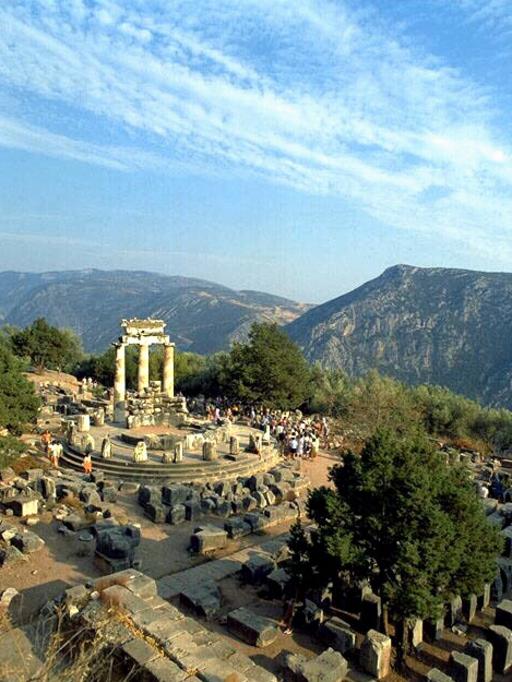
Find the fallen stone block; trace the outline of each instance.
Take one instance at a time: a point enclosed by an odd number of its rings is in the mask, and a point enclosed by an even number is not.
[[[261,514],[256,512],[244,514],[244,519],[251,527],[253,533],[257,532],[264,529],[268,524],[268,519]]]
[[[343,654],[354,650],[356,645],[356,635],[348,623],[337,617],[331,617],[323,623],[319,631],[320,638],[335,650]]]
[[[162,655],[156,649],[143,639],[139,638],[134,638],[123,644],[121,648],[125,657],[128,658],[130,663],[134,663],[138,668],[142,668],[150,661]]]
[[[11,566],[23,561],[26,561],[27,559],[19,549],[13,545],[11,545],[4,548],[0,548],[0,566]]]
[[[493,667],[495,671],[501,674],[505,674],[512,666],[512,631],[506,627],[501,625],[491,625],[489,628],[489,638],[493,647]]]
[[[150,608],[152,607],[144,600],[134,594],[128,589],[121,585],[115,584],[100,591],[100,598],[102,602],[109,606],[115,606],[128,613],[135,614]]]
[[[18,533],[12,538],[11,543],[24,554],[29,554],[39,550],[45,545],[44,540],[34,533],[30,531],[26,531],[22,533]]]
[[[455,682],[477,682],[478,674],[478,660],[475,658],[467,654],[453,651],[450,657],[450,666],[451,674]]]
[[[228,539],[227,532],[224,530],[214,526],[208,526],[192,534],[191,539],[191,551],[201,554],[215,551],[226,547]]]
[[[93,524],[83,516],[77,513],[72,513],[65,517],[62,522],[66,528],[72,531],[76,532],[87,528]]]
[[[245,536],[251,534],[252,530],[251,526],[246,522],[242,519],[238,518],[234,518],[225,522],[224,527],[226,531],[229,538],[234,539]]]
[[[149,502],[144,506],[144,511],[145,515],[149,518],[155,523],[164,523],[168,515],[169,507],[165,505],[160,503],[155,503]]]
[[[381,679],[391,672],[391,639],[385,635],[375,630],[369,630],[361,646],[359,659],[361,667],[368,673],[377,679]]]
[[[221,597],[220,592],[216,584],[213,580],[206,580],[199,584],[190,585],[183,588],[180,593],[180,601],[184,604],[194,609],[198,614],[209,618],[215,615],[220,608],[221,602]]]
[[[169,508],[167,515],[166,521],[172,525],[177,525],[183,523],[186,519],[186,510],[184,504],[177,504]]]
[[[427,674],[427,680],[430,682],[454,682],[453,678],[447,675],[438,669],[433,667]]]
[[[227,626],[229,631],[250,645],[262,648],[272,644],[276,639],[278,635],[278,629],[274,623],[268,619],[260,616],[243,607],[229,613],[227,620]]]
[[[186,519],[188,521],[195,521],[200,519],[202,515],[201,506],[199,502],[193,500],[189,500],[184,503]]]
[[[21,496],[21,495],[12,499],[5,501],[4,504],[8,509],[12,509],[14,515],[22,517],[23,516],[30,516],[38,513],[39,502],[36,497]]]
[[[183,485],[173,485],[171,486],[164,486],[162,489],[162,500],[167,504],[171,506],[183,504],[190,499],[192,492],[190,487]]]
[[[261,584],[266,577],[276,568],[276,564],[273,558],[269,554],[261,553],[255,551],[242,566],[242,572],[241,570],[242,579],[249,583],[254,585]]]
[[[493,672],[492,663],[493,649],[492,645],[489,641],[482,639],[477,639],[467,644],[466,649],[466,654],[478,660],[478,674],[477,678],[478,682],[492,682]]]
[[[285,595],[291,580],[289,573],[284,568],[277,568],[266,576],[266,583],[272,596],[279,599]]]
[[[380,597],[372,593],[368,593],[363,596],[361,604],[361,614],[360,618],[363,631],[368,630],[377,630],[380,626],[381,616],[382,610]]]
[[[149,660],[144,667],[144,682],[181,682],[187,680],[187,682],[191,679],[189,675],[168,658],[162,657]]]
[[[289,654],[286,658],[286,666],[284,679],[288,682],[343,682],[347,674],[348,668],[348,663],[340,653],[329,648],[321,654],[309,660],[299,654]]]
[[[512,600],[503,599],[496,607],[496,611],[495,624],[504,626],[512,630]]]

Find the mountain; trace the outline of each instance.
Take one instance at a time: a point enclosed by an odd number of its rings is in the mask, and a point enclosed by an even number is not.
[[[239,291],[205,280],[176,276],[168,276],[139,271],[114,271],[85,270],[79,271],[36,273],[0,272],[0,319],[5,323],[23,327],[39,317],[45,317],[52,325],[74,329],[81,336],[86,351],[97,352],[105,350],[112,341],[120,335],[120,318],[151,317],[165,320],[168,332],[179,348],[200,353],[209,353],[228,348],[231,341],[244,338],[254,321],[274,321],[280,324],[288,324],[311,306],[261,292]]]
[[[455,391],[477,399],[488,405],[512,406],[512,274],[437,268],[421,268],[398,264],[388,269],[380,276],[349,293],[311,309],[286,327],[289,334],[303,349],[307,358],[327,366],[342,368],[352,375],[360,375],[373,368],[411,384],[428,383],[444,385]]]

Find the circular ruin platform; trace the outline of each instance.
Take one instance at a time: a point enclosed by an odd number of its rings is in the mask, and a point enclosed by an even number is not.
[[[164,451],[160,449],[148,449],[148,462],[133,462],[133,450],[134,442],[148,436],[170,434],[166,429],[152,428],[149,433],[140,430],[136,433],[110,425],[103,427],[92,427],[91,432],[97,444],[101,444],[101,440],[108,432],[112,441],[112,456],[108,459],[102,458],[99,452],[92,452],[93,470],[103,471],[107,477],[143,483],[161,482],[178,483],[202,483],[233,479],[269,470],[280,462],[281,457],[273,445],[263,448],[261,456],[244,451],[249,442],[249,434],[256,431],[244,426],[235,426],[232,433],[239,438],[240,454],[235,456],[229,454],[229,443],[217,443],[218,458],[212,462],[203,460],[201,450],[184,449],[183,461],[179,463],[165,463],[161,462]],[[83,452],[66,443],[61,461],[63,465],[82,470]]]

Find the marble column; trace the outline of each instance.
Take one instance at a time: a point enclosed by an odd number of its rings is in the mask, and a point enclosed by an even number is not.
[[[139,346],[139,354],[138,377],[138,392],[141,393],[149,386],[149,345],[146,343],[141,343]]]
[[[125,399],[126,389],[125,366],[125,345],[121,343],[115,345],[116,350],[115,365],[114,394],[114,422],[124,422],[126,415],[126,408]]]
[[[174,344],[165,344],[164,347],[163,374],[163,391],[167,396],[172,397],[174,396]]]

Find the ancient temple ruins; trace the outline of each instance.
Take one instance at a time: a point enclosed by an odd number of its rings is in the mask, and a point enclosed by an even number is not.
[[[187,410],[181,398],[174,398],[174,345],[165,332],[165,321],[149,319],[131,319],[122,321],[121,325],[124,333],[114,345],[116,350],[114,390],[114,420],[121,423],[126,422],[127,427],[169,423],[176,414]],[[137,345],[139,349],[138,379],[136,394],[126,392],[126,346]],[[162,382],[149,382],[149,350],[151,345],[163,345],[163,371]]]

